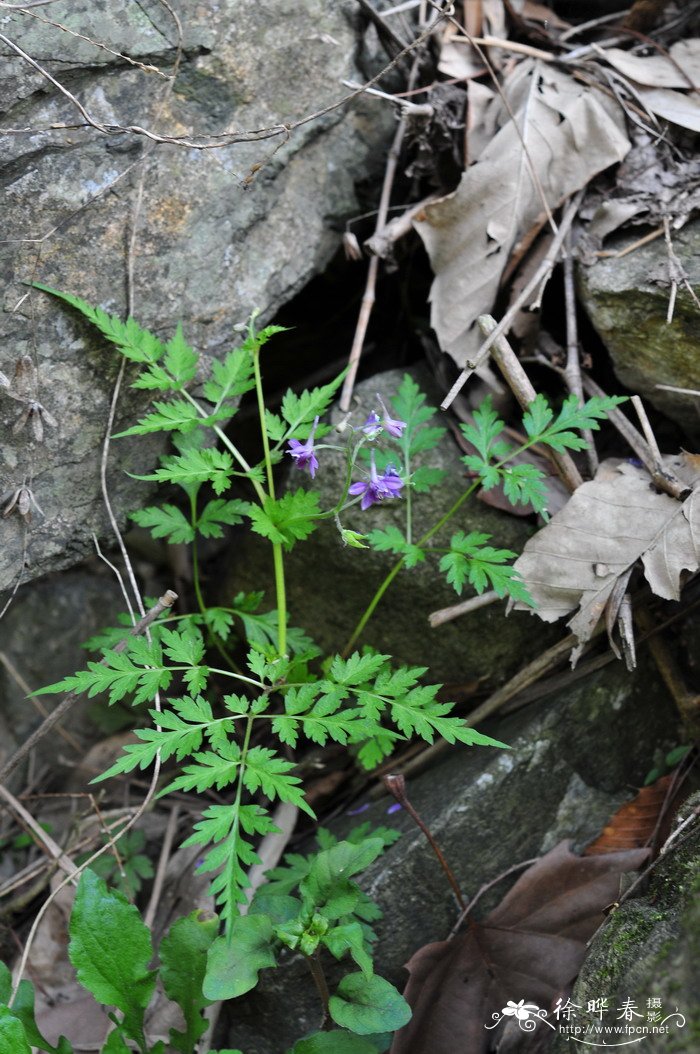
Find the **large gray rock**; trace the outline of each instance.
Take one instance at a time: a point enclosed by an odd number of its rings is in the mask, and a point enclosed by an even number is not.
[[[700,397],[657,389],[658,383],[697,391],[700,372],[700,311],[683,284],[679,284],[672,323],[666,322],[670,293],[668,252],[663,238],[658,239],[622,257],[603,257],[590,266],[580,265],[578,270],[579,290],[584,307],[611,355],[616,374],[622,382],[680,425],[695,439],[700,438]],[[700,286],[700,222],[692,221],[673,236],[673,247],[691,286],[697,291]],[[639,239],[636,233],[615,236],[606,243],[606,249],[621,251]]]
[[[492,545],[520,553],[532,530],[526,521],[496,510],[472,497],[431,541],[437,552],[414,568],[402,570],[391,585],[358,641],[358,648],[366,643],[393,656],[397,662],[427,666],[434,681],[464,684],[479,678],[484,686],[501,683],[532,654],[534,639],[541,650],[561,633],[560,628],[546,626],[527,612],[516,611],[505,617],[505,602],[498,602],[431,630],[427,619],[431,612],[457,603],[460,599],[438,570],[439,558],[454,531],[477,531],[490,535]],[[344,546],[333,520],[324,520],[308,540],[295,547],[285,560],[288,601],[292,624],[306,629],[327,654],[341,650],[396,559],[392,554]],[[437,448],[419,456],[416,463],[445,470],[444,480],[427,494],[413,494],[414,539],[418,539],[453,505],[471,482],[461,461],[461,453],[449,432]],[[232,564],[223,599],[240,590],[266,589],[267,598],[273,596],[269,544],[250,534],[232,553]],[[292,469],[286,483],[291,489],[307,483],[320,493],[320,508],[332,508],[342,493],[346,472],[345,455],[325,450],[314,481]],[[343,527],[363,533],[393,525],[406,530],[406,503],[404,498],[361,510],[358,504],[349,508],[342,516]],[[400,386],[405,371],[391,370],[359,384],[355,390],[356,404],[349,424],[360,426],[377,403],[377,392],[387,405]],[[428,405],[438,406],[441,397],[426,366],[415,366],[408,371],[427,396]],[[336,424],[345,416],[335,409],[330,418]],[[475,594],[468,585],[461,599]],[[339,442],[331,434],[325,442]],[[444,424],[438,416],[431,424]]]
[[[134,262],[134,316],[166,337],[180,319],[193,345],[214,356],[230,347],[233,327],[258,307],[267,319],[325,265],[339,244],[335,225],[358,208],[354,184],[380,170],[393,118],[375,99],[343,107],[286,134],[209,150],[157,143],[143,135],[115,129],[131,125],[215,146],[212,136],[279,125],[311,113],[344,96],[341,79],[357,77],[358,36],[352,21],[357,9],[351,0],[308,0],[290,5],[286,0],[229,0],[216,4],[176,4],[183,25],[182,54],[176,78],[170,80],[179,48],[176,22],[159,0],[81,0],[53,4],[50,9],[2,14],[2,33],[70,92],[106,132],[88,126],[74,103],[17,51],[0,41],[0,125],[14,132],[1,135],[4,234],[0,254],[5,324],[0,368],[11,380],[17,358],[29,354],[38,369],[38,384],[32,393],[58,422],[39,444],[28,426],[15,435],[11,429],[22,408],[0,392],[0,493],[29,481],[46,518],[36,515],[29,533],[26,578],[70,565],[92,548],[91,533],[103,534],[107,527],[99,490],[99,454],[118,357],[68,310],[22,284],[36,279],[122,315],[126,309],[127,253],[141,182],[143,194],[136,222]],[[152,467],[157,444],[121,440],[113,445],[109,487],[119,516],[137,504],[136,485],[124,474]],[[23,524],[15,514],[0,521],[0,591],[10,586],[23,563]],[[145,398],[131,393],[122,402],[116,428],[128,425]]]
[[[623,1001],[630,1000],[634,1003],[633,1025],[650,1030],[643,1038],[644,1049],[660,1054],[670,1051],[690,1052],[697,1049],[700,1032],[697,974],[700,957],[700,828],[691,820],[685,836],[662,857],[640,895],[625,902],[595,937],[571,997],[572,1001],[584,1008],[589,1000],[606,998],[611,1009],[604,1019],[606,1024],[615,1024]],[[678,824],[700,806],[700,796],[695,794],[682,807],[678,816]],[[571,1049],[569,1041],[559,1036],[552,1049],[552,1054],[563,1054]],[[665,1026],[668,1031],[655,1034],[652,1029],[671,1014]],[[660,1011],[655,1019],[649,1020],[649,1009]],[[651,1008],[648,1000],[658,1000]]]
[[[454,748],[446,760],[407,784],[409,798],[440,844],[467,898],[514,864],[545,852],[567,837],[579,848],[595,838],[612,814],[630,795],[630,787],[640,786],[652,764],[656,745],[677,743],[677,719],[665,689],[647,654],[635,674],[629,675],[621,663],[614,663],[532,709],[496,722],[488,731],[512,747],[508,752],[483,748]],[[426,840],[404,812],[387,815],[390,799],[371,802],[360,816],[338,818],[329,825],[340,837],[362,820],[397,827],[404,836],[367,871],[361,883],[383,909],[376,952],[376,969],[401,988],[407,976],[402,966],[421,945],[446,938],[457,916],[454,897]],[[263,972],[258,991],[229,1005],[230,1023],[225,1043],[251,1054],[283,1054],[301,1034],[319,1026],[318,1000],[303,960],[286,957],[283,970]],[[494,907],[508,887],[502,883],[479,905],[479,918]]]

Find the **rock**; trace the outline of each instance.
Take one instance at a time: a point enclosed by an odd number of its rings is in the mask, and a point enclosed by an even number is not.
[[[672,323],[666,322],[670,293],[668,252],[662,237],[624,256],[602,258],[590,266],[580,265],[578,271],[579,292],[584,306],[611,356],[616,374],[626,386],[650,402],[696,439],[700,437],[700,397],[661,390],[655,386],[662,384],[693,390],[698,389],[698,345],[700,341],[700,311],[685,287],[679,283]],[[700,286],[700,222],[692,221],[673,236],[673,247],[691,285],[696,289]],[[615,236],[605,247],[618,252],[638,240],[638,233]]]
[[[55,682],[85,666],[87,654],[81,645],[103,627],[115,624],[115,616],[124,609],[124,601],[111,573],[92,566],[64,573],[59,579],[50,576],[40,582],[28,584],[18,594],[3,620],[0,648],[0,766],[43,720],[42,711],[49,712],[60,702],[61,696],[43,696],[33,700],[27,699],[27,692]],[[81,760],[83,751],[102,735],[97,725],[86,719],[86,711],[92,703],[85,698],[78,703],[62,723],[61,728],[71,736],[72,743],[63,740],[55,730],[36,746],[35,761],[40,766],[51,764],[53,779],[56,775],[58,760],[62,754],[72,763]],[[80,746],[81,753],[76,755],[75,742]]]
[[[696,819],[694,826],[689,827],[687,840],[678,842],[656,866],[642,894],[625,902],[611,917],[595,938],[571,996],[571,1001],[585,1009],[588,1000],[607,998],[611,1010],[603,1019],[604,1023],[615,1025],[624,999],[634,1003],[633,1025],[650,1029],[643,1039],[644,1049],[660,1054],[670,1051],[689,1051],[696,1048],[700,1027],[697,1004],[697,970],[700,959],[700,905],[698,876],[700,872],[700,830]],[[679,823],[700,807],[700,796],[696,793],[682,806],[678,816]],[[552,1048],[552,1054],[563,1054],[571,1049],[569,1041],[559,1036]],[[658,1000],[659,1017],[650,1024],[647,1018],[649,1000]],[[683,1017],[672,1017],[666,1025],[667,1032],[653,1034],[652,1028],[668,1015],[677,1013]]]
[[[50,23],[40,12],[5,12],[2,33],[47,71],[43,74],[5,43],[0,43],[0,109],[3,127],[20,130],[2,135],[5,239],[0,249],[5,311],[3,372],[11,378],[16,359],[28,353],[38,369],[37,397],[58,422],[39,444],[26,427],[16,436],[11,428],[22,407],[0,393],[0,494],[28,481],[45,516],[36,515],[28,536],[26,579],[73,564],[92,549],[92,531],[102,536],[108,528],[99,486],[99,459],[119,357],[69,310],[23,284],[37,280],[123,315],[127,301],[127,249],[138,202],[134,239],[133,314],[145,325],[168,337],[181,319],[190,342],[209,355],[229,350],[233,328],[258,307],[267,319],[324,267],[340,242],[335,228],[358,207],[354,184],[380,171],[394,116],[374,100],[359,100],[285,134],[208,150],[158,143],[143,135],[114,129],[132,125],[217,147],[214,137],[233,130],[262,129],[313,113],[347,93],[340,81],[357,76],[358,35],[352,21],[357,11],[353,2],[267,0],[183,5],[182,52],[176,79],[170,79],[178,53],[178,28],[168,7],[155,0],[79,0],[70,7],[70,29]],[[126,474],[152,468],[158,442],[119,440],[112,445],[109,487],[119,520],[144,497]],[[23,523],[14,515],[0,521],[0,590],[10,587],[23,567]],[[130,425],[145,397],[126,392],[114,430]],[[106,132],[87,126],[75,103],[55,88],[47,74],[63,83]]]
[[[523,611],[505,616],[505,603],[492,604],[431,630],[427,618],[432,611],[457,603],[460,599],[436,568],[439,556],[399,573],[359,640],[395,657],[397,662],[428,666],[433,681],[465,683],[476,678],[488,686],[504,681],[533,651],[533,640],[540,651],[560,635],[560,629],[548,627]],[[303,627],[329,655],[342,649],[376,591],[396,560],[392,554],[343,546],[336,525],[329,519],[285,558],[288,600],[293,625]],[[459,450],[448,433],[438,448],[422,456],[422,463],[446,470],[444,480],[427,495],[413,494],[414,538],[419,538],[449,509],[470,484]],[[492,536],[491,544],[520,553],[531,530],[524,521],[470,499],[432,543],[444,547],[452,532],[477,530]],[[238,590],[266,589],[266,597],[273,596],[269,547],[251,534],[236,548],[225,595],[229,597]],[[346,470],[344,455],[322,451],[322,463],[313,482],[292,469],[286,483],[291,489],[307,483],[320,492],[320,508],[332,508],[341,494]],[[343,527],[360,532],[395,525],[405,530],[407,504],[402,500],[375,506],[363,513],[356,505],[343,514]],[[386,404],[397,391],[405,371],[393,370],[365,381],[355,388],[357,404],[350,423],[362,425],[380,393]],[[426,366],[417,366],[408,371],[428,397],[428,404],[438,406],[441,397]],[[337,423],[344,415],[335,410],[331,419]],[[474,594],[468,587],[461,598]]]
[[[515,864],[541,854],[566,837],[579,849],[598,835],[608,819],[630,795],[630,787],[640,786],[652,765],[656,745],[677,743],[677,717],[647,653],[632,676],[617,661],[533,708],[500,720],[486,731],[512,746],[507,752],[483,748],[453,748],[447,760],[407,783],[409,798],[438,841],[466,895],[473,896],[479,888]],[[361,821],[396,826],[404,836],[365,873],[361,883],[383,910],[376,953],[376,970],[401,988],[406,980],[403,965],[421,945],[446,938],[457,916],[453,895],[426,840],[404,812],[387,815],[390,798],[372,802],[360,816],[337,818],[328,825],[340,837]],[[303,961],[286,959],[284,969],[263,972],[257,992],[231,1003],[226,1044],[256,1054],[281,1054],[305,1031],[319,1026],[318,1002]],[[482,917],[498,903],[508,887],[504,882],[482,900],[477,915]]]

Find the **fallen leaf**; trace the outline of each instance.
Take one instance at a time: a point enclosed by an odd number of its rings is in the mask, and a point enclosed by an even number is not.
[[[552,210],[602,170],[621,160],[630,148],[623,111],[617,102],[575,81],[569,74],[532,59],[519,63],[502,88],[513,116],[512,120],[500,97],[487,106],[485,120],[491,120],[490,107],[496,107],[498,130],[475,163],[465,171],[457,191],[425,208],[425,218],[414,223],[427,248],[435,276],[431,292],[431,323],[442,346],[461,367],[474,354],[482,341],[475,323],[478,315],[491,311],[511,249],[532,226],[544,207],[542,197]]]
[[[700,37],[675,42],[669,49],[669,57],[658,52],[645,56],[641,56],[615,47],[604,50],[604,57],[614,68],[638,84],[654,88],[691,89],[692,85],[700,85]]]
[[[485,1054],[494,1035],[484,1027],[509,1003],[527,999],[546,1011],[577,974],[587,952],[587,942],[604,920],[604,909],[618,897],[621,873],[638,868],[648,858],[648,849],[581,857],[573,855],[564,841],[525,872],[498,906],[482,923],[472,923],[468,931],[453,940],[426,945],[406,964],[411,976],[403,994],[413,1008],[413,1019],[396,1034],[390,1054],[453,1054],[457,1051]]]
[[[585,849],[586,856],[644,847],[654,835],[662,810],[667,800],[670,787],[674,779],[673,774],[659,778],[653,785],[643,787],[632,801],[624,803],[610,820],[598,838]]]
[[[664,88],[645,88],[641,87],[637,89],[640,97],[649,110],[658,116],[696,132],[700,131],[700,100],[697,95],[692,95]]]
[[[664,459],[664,466],[693,490],[683,503],[654,489],[647,471],[630,463],[608,460],[602,464],[594,480],[579,487],[562,510],[527,543],[515,566],[537,606],[533,614],[550,623],[579,608],[567,625],[582,643],[589,640],[619,577],[641,558],[647,580],[654,594],[670,600],[679,600],[681,571],[696,571],[700,565],[700,469],[685,456]]]

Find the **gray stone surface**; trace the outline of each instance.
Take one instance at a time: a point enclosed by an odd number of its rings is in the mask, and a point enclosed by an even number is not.
[[[661,1019],[677,1011],[685,1018],[670,1020],[668,1033],[647,1036],[642,1040],[643,1048],[659,1054],[688,1054],[700,1047],[700,1013],[698,1007],[698,966],[700,958],[700,832],[696,816],[687,838],[672,848],[658,864],[640,895],[624,903],[595,938],[571,997],[572,1001],[584,1007],[589,1000],[607,996],[609,1007],[620,1007],[624,999],[632,1000],[644,1017],[632,1019],[634,1025],[643,1025],[646,1019],[648,998],[660,999]],[[694,794],[677,815],[679,823],[700,806],[700,795]],[[552,1048],[552,1054],[563,1054],[570,1049],[570,1043],[560,1037]]]
[[[39,369],[37,397],[60,423],[36,443],[29,429],[11,432],[21,407],[0,393],[0,493],[29,480],[46,518],[37,515],[28,536],[27,578],[70,565],[91,549],[91,532],[105,533],[106,521],[99,492],[99,454],[118,357],[70,311],[22,284],[36,279],[121,314],[126,309],[127,249],[142,181],[134,254],[134,315],[166,337],[179,319],[197,348],[214,356],[229,349],[233,327],[258,307],[267,319],[327,263],[338,244],[337,226],[358,208],[354,185],[381,170],[394,117],[373,99],[339,109],[284,136],[207,150],[158,143],[136,133],[112,134],[115,126],[136,125],[174,136],[212,135],[278,125],[314,112],[346,94],[340,80],[357,77],[356,7],[351,1],[226,0],[215,4],[174,1],[183,29],[181,62],[175,80],[170,79],[178,52],[174,18],[158,0],[60,0],[49,8],[2,14],[2,33],[67,88],[107,133],[88,126],[74,103],[14,49],[0,41],[0,181],[3,191],[3,237],[0,260],[3,291],[1,371],[11,377],[18,357],[29,353]],[[126,474],[152,466],[157,444],[121,440],[113,445],[110,486],[120,518],[144,493]],[[0,591],[10,586],[23,565],[23,525],[15,514],[0,521]],[[131,392],[122,400],[116,428],[129,424],[145,397]],[[123,56],[159,69],[165,77],[126,61]]]
[[[698,389],[700,370],[700,311],[683,285],[679,285],[672,323],[666,322],[670,293],[668,252],[662,237],[624,256],[601,258],[591,266],[579,265],[578,286],[584,307],[609,351],[619,379],[634,392],[638,393],[683,428],[696,440],[700,437],[700,399],[696,396],[661,391],[655,385],[663,384],[694,390]],[[695,220],[673,235],[674,250],[696,295],[700,289],[700,222]],[[638,240],[639,232],[611,237],[605,248],[617,252]]]
[[[468,586],[460,599],[438,570],[439,553],[412,569],[402,569],[376,610],[357,646],[367,643],[394,656],[398,662],[428,666],[434,681],[464,684],[478,677],[485,686],[502,682],[533,653],[533,646],[542,649],[561,634],[561,628],[546,626],[527,612],[516,611],[505,617],[505,602],[498,602],[431,630],[428,614],[474,594]],[[328,654],[341,650],[396,558],[392,554],[344,546],[333,520],[326,520],[285,558],[289,608],[293,625],[303,627]],[[420,456],[418,463],[445,469],[445,479],[428,494],[413,494],[414,538],[419,538],[449,509],[470,484],[457,446],[449,433],[437,449]],[[444,550],[453,532],[477,530],[493,536],[490,544],[520,553],[532,529],[528,522],[494,509],[471,497],[430,544]],[[273,597],[269,545],[251,534],[232,553],[232,563],[224,595],[266,587],[266,596]],[[320,492],[320,508],[332,508],[342,491],[346,470],[344,455],[322,450],[321,464],[312,485],[308,476],[292,469],[285,484],[292,489],[307,484]],[[405,530],[406,506],[404,498],[361,511],[357,504],[342,514],[343,526],[361,533],[393,524]],[[393,370],[365,381],[356,387],[357,404],[350,425],[362,425],[380,393],[386,404],[397,391],[405,371]],[[441,397],[426,366],[417,366],[408,371],[428,397],[428,405],[438,406]],[[344,416],[334,409],[331,420],[338,423]],[[324,442],[339,442],[332,434]],[[438,416],[432,424],[443,424]]]
[[[580,848],[595,837],[620,804],[630,797],[630,788],[640,785],[651,766],[655,745],[677,742],[677,718],[647,654],[633,676],[616,662],[540,705],[497,722],[488,731],[511,746],[509,752],[480,748],[455,748],[445,761],[408,783],[409,798],[440,844],[467,896],[520,860],[541,854],[566,837]],[[405,813],[387,814],[390,799],[383,798],[356,817],[343,816],[329,824],[340,836],[363,820],[398,827],[404,836],[368,870],[361,883],[384,910],[376,952],[378,971],[402,988],[406,976],[403,965],[421,945],[447,937],[456,917],[455,901],[431,849]],[[232,1003],[226,1043],[252,1054],[282,1054],[302,1032],[318,1027],[318,1008],[312,983],[301,960],[291,959],[282,971],[262,973],[263,983],[256,993]],[[479,908],[479,917],[493,908],[508,887],[504,883],[486,897]]]

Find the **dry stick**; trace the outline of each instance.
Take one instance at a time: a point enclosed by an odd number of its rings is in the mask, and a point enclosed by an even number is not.
[[[689,490],[688,486],[674,476],[662,466],[657,464],[649,445],[627,418],[618,408],[613,408],[608,411],[608,418],[610,422],[626,440],[630,447],[645,466],[657,488],[661,490],[678,500],[682,500],[686,497]],[[582,378],[583,387],[587,396],[605,397],[605,393],[591,378],[584,374]]]
[[[31,831],[37,844],[41,846],[58,866],[71,877],[78,871],[77,866],[71,858],[64,853],[62,849],[15,797],[0,783],[0,795],[17,816]]]
[[[488,882],[483,884],[472,899],[461,912],[447,938],[448,941],[453,939],[468,915],[472,912],[476,905],[483,895],[496,885],[506,878],[518,871],[525,869],[537,863],[540,857],[522,861],[513,865],[493,879]]]
[[[378,230],[369,238],[365,240],[364,247],[370,254],[378,256],[384,259],[389,255],[391,248],[395,242],[413,230],[413,221],[423,210],[429,204],[437,200],[438,195],[432,195],[411,206],[403,213]]]
[[[678,284],[682,283],[697,308],[700,309],[700,300],[689,281],[686,270],[674,250],[668,217],[663,218],[663,228],[667,249],[669,268],[669,279],[671,283],[671,294],[667,314],[667,324],[672,322]]]
[[[570,229],[565,239],[566,253],[563,263],[567,344],[564,376],[569,391],[576,396],[581,405],[584,401],[580,364],[574,274],[573,246]],[[591,429],[584,429],[583,435],[588,445],[586,453],[590,475],[595,476],[599,463]]]
[[[501,599],[495,591],[491,590],[457,604],[430,613],[428,620],[431,627],[436,628],[467,613],[489,605]]]
[[[547,280],[557,262],[566,235],[578,210],[583,192],[579,191],[571,201],[562,218],[558,230],[553,239],[549,251],[542,261],[535,274],[512,304],[498,325],[494,322],[494,328],[477,352],[473,362],[468,362],[441,404],[443,410],[447,410],[476,367],[484,361],[489,350],[500,337],[508,332],[517,314],[538,287]]]
[[[177,828],[180,810],[180,806],[176,803],[171,810],[165,832],[152,889],[147,908],[142,918],[147,928],[152,929],[162,890]]]
[[[0,784],[4,784],[9,776],[43,737],[71,710],[80,697],[81,693],[71,692],[66,695],[62,701],[48,716],[39,727],[13,754],[0,771]],[[157,602],[149,612],[129,631],[129,635],[118,642],[112,650],[118,653],[124,651],[132,637],[144,633],[163,611],[171,607],[178,595],[168,590]],[[100,664],[105,664],[107,660],[103,659]]]
[[[369,265],[366,283],[355,333],[348,363],[348,373],[344,382],[339,405],[342,412],[349,412],[356,377],[367,330],[375,299],[376,282],[379,268],[379,256],[373,256]],[[386,224],[389,205],[401,148],[407,125],[406,113],[402,112],[388,156],[377,214],[375,235],[379,233]],[[413,83],[417,74],[418,60],[415,59],[409,79],[409,88],[413,87]]]
[[[481,315],[478,319],[479,327],[492,343],[491,353],[521,407],[526,410],[536,397],[536,393],[520,362],[505,337],[497,333],[498,327],[493,317],[489,315]],[[565,485],[573,492],[584,482],[569,453],[561,453],[551,450],[551,457]]]

